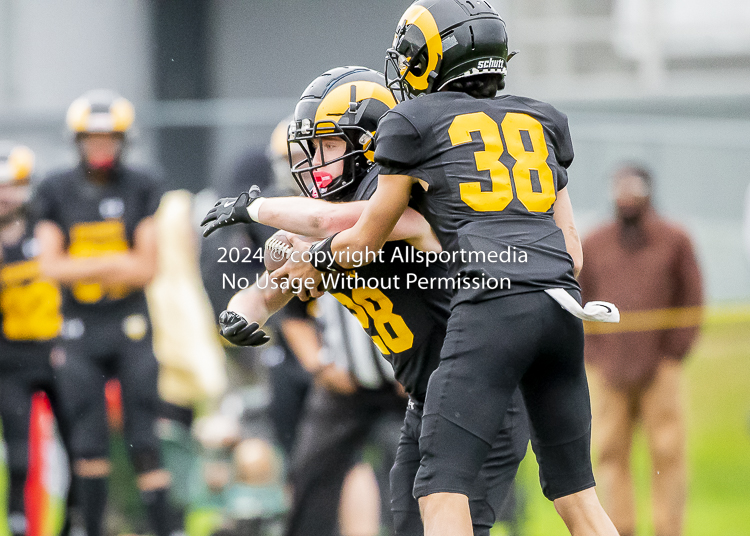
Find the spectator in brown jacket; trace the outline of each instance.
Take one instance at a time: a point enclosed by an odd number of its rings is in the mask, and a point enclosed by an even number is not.
[[[683,230],[659,216],[651,205],[652,180],[648,171],[638,166],[624,166],[614,175],[615,221],[598,228],[583,243],[585,263],[579,278],[585,301],[600,299],[616,303],[622,313],[622,323],[587,329],[586,357],[592,382],[593,432],[594,447],[598,454],[597,480],[602,503],[622,536],[635,534],[635,509],[630,468],[631,441],[636,424],[641,422],[647,435],[652,464],[652,490],[655,533],[659,536],[682,535],[686,493],[686,444],[682,387],[682,363],[698,334],[703,300],[701,276],[690,239]]]

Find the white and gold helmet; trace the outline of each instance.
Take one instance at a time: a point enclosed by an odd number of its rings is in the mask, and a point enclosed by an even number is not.
[[[9,184],[27,184],[29,181],[34,168],[35,159],[34,154],[31,149],[23,145],[8,141],[0,141],[0,185]]]
[[[132,126],[135,114],[132,103],[114,91],[108,90],[91,90],[75,100],[68,108],[66,121],[69,129],[77,135],[96,133],[119,133],[124,135]]]

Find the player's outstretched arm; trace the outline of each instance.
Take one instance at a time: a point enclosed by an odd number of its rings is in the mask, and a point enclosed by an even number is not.
[[[233,311],[240,314],[262,326],[267,322],[270,317],[290,301],[291,297],[281,292],[278,287],[270,284],[270,278],[267,271],[259,277],[258,282],[234,295],[227,306],[227,310]]]
[[[270,284],[269,274],[266,272],[261,276],[256,284],[235,294],[228,304],[227,309],[221,313],[219,318],[220,332],[229,342],[241,346],[258,346],[268,342],[269,338],[260,328],[266,323],[271,316],[289,302],[293,295],[282,293],[280,289]]]
[[[397,223],[407,207],[415,179],[404,175],[380,175],[377,188],[357,222],[352,228],[343,231],[335,236],[330,245],[333,254],[343,268],[354,268],[354,263],[350,260],[358,257],[354,254],[360,252],[363,258],[372,257],[366,253],[380,250],[393,231]]]
[[[288,278],[293,281],[311,281],[316,284],[321,281],[321,270],[332,271],[352,268],[374,261],[373,252],[378,252],[390,236],[408,204],[414,179],[403,175],[380,176],[376,191],[366,205],[362,214],[354,226],[317,243],[311,248],[292,236],[290,239],[296,251],[312,251],[315,263],[291,259],[273,273],[274,278]],[[285,292],[295,292],[301,300],[305,301],[311,297],[319,297],[323,292],[314,284],[294,288],[288,287]],[[355,259],[367,260],[355,267]],[[321,267],[320,262],[328,267]]]
[[[338,203],[298,196],[296,197],[276,197],[266,198],[258,197],[251,201],[257,210],[249,216],[261,224],[312,238],[324,238],[354,226],[365,209],[368,201],[357,201]],[[387,240],[404,240],[418,249],[426,251],[441,251],[440,245],[433,231],[421,214],[411,208],[407,208]],[[217,209],[222,207],[219,202],[205,218],[213,218]],[[207,227],[204,236],[214,231]],[[251,191],[260,191],[254,186]]]
[[[572,205],[566,186],[558,192],[554,207],[554,220],[557,226],[562,230],[565,240],[566,248],[573,260],[575,277],[578,277],[583,265],[583,254],[581,242],[575,224]]]

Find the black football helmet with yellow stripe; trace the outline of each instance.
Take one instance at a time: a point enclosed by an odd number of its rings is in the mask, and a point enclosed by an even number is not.
[[[349,66],[332,69],[319,76],[306,88],[297,105],[288,132],[288,143],[290,162],[295,180],[306,196],[338,201],[356,186],[374,164],[374,140],[378,119],[397,103],[386,87],[381,73],[365,67]],[[312,165],[316,149],[314,140],[320,141],[324,137],[341,137],[348,147],[342,156],[327,160],[321,143],[317,144],[321,153],[320,164]],[[339,160],[344,160],[343,172],[341,176],[333,178],[316,174],[317,170]],[[303,159],[296,163],[292,156],[300,147],[304,153]]]
[[[440,90],[451,82],[465,78],[491,74],[500,77],[500,90],[504,85],[503,79],[507,71],[507,62],[515,53],[508,54],[507,37],[504,21],[486,0],[417,0],[406,10],[397,27],[392,47],[387,50],[385,72],[387,86],[399,101]]]

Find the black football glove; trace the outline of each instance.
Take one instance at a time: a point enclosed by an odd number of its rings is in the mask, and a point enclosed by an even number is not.
[[[241,346],[259,346],[264,344],[270,340],[270,337],[263,331],[259,329],[259,324],[255,322],[249,323],[245,317],[235,312],[224,310],[219,317],[220,331],[221,335],[234,345]]]
[[[256,199],[260,197],[261,191],[259,187],[254,185],[250,188],[248,192],[244,192],[235,198],[221,198],[207,214],[201,222],[201,226],[207,225],[203,231],[203,236],[207,237],[217,229],[238,223],[245,223],[249,224],[254,223],[249,214],[247,209]]]

